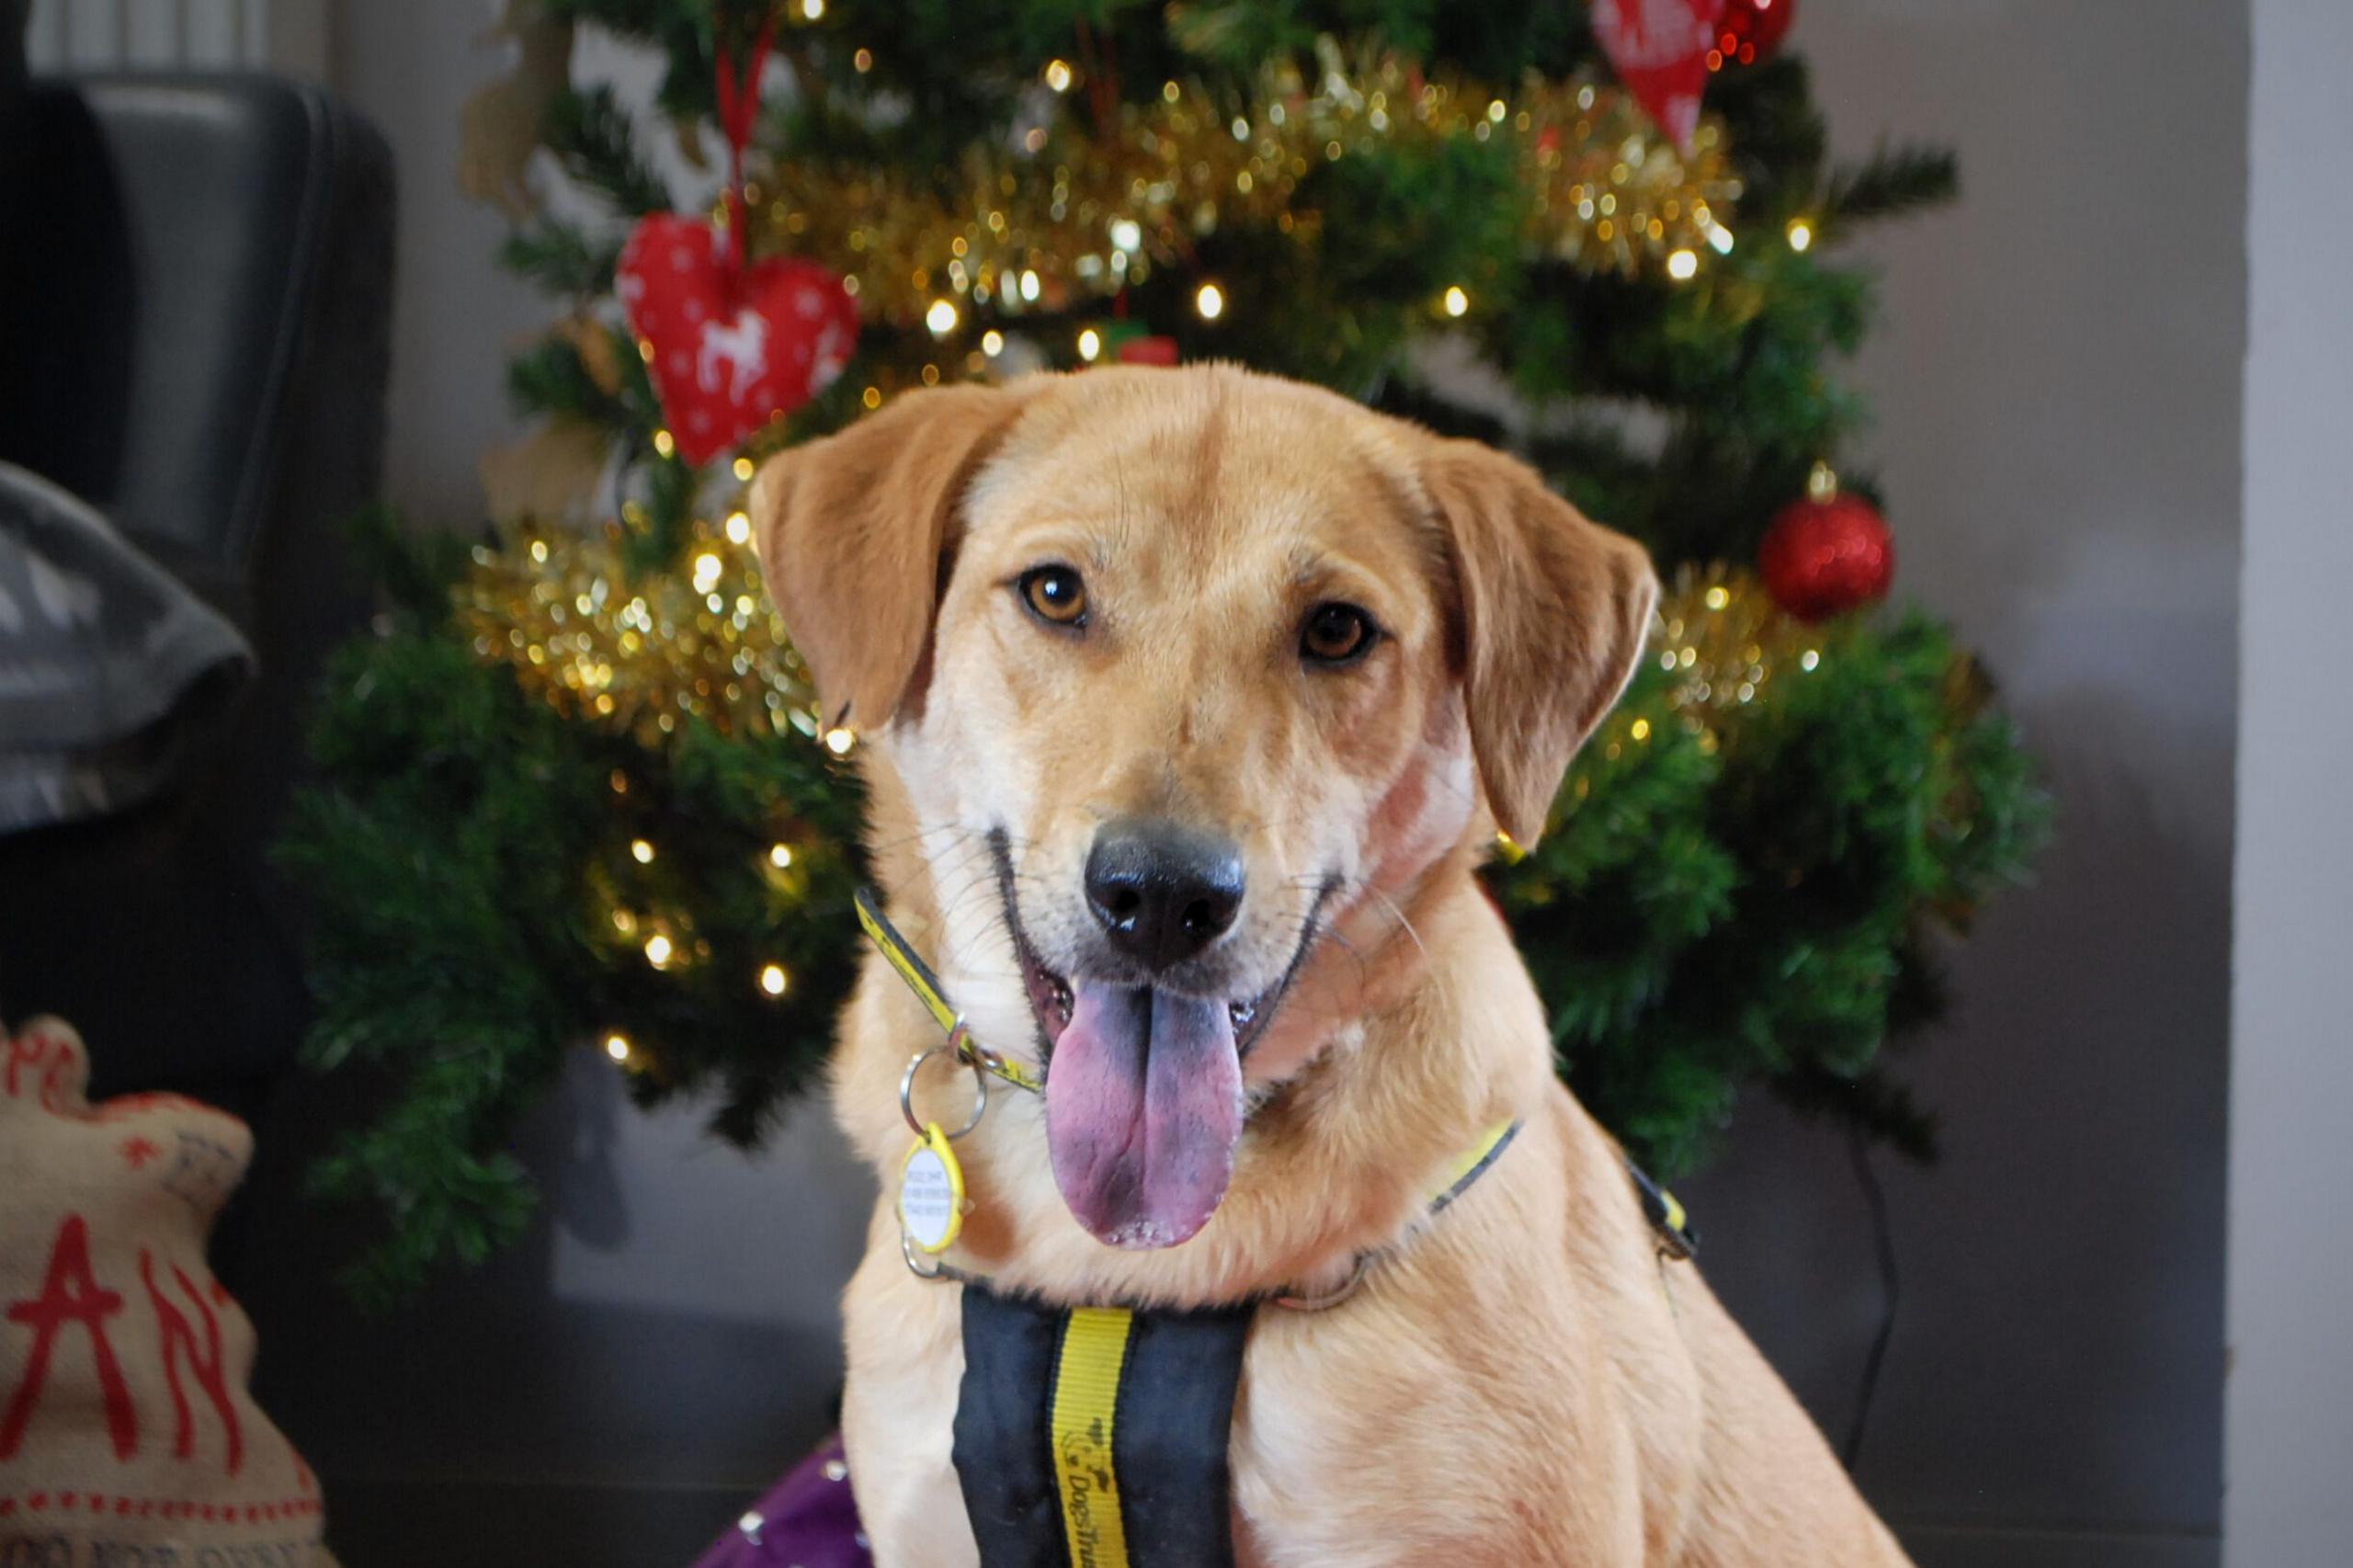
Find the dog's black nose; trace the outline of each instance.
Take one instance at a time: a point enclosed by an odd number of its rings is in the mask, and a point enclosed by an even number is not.
[[[1229,843],[1164,821],[1121,820],[1105,824],[1097,833],[1084,870],[1088,905],[1116,950],[1157,971],[1191,959],[1211,945],[1233,925],[1245,895],[1245,871],[1237,850]]]

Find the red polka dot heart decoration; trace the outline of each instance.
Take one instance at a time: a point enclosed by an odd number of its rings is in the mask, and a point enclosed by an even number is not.
[[[747,264],[742,240],[748,228],[742,163],[757,118],[761,79],[771,55],[776,13],[764,10],[749,40],[719,40],[714,83],[719,121],[730,153],[723,225],[676,213],[641,219],[625,245],[617,267],[617,293],[644,354],[678,457],[696,466],[721,456],[760,429],[802,405],[838,378],[855,352],[859,329],[855,301],[837,274],[808,259],[776,256]]]
[[[679,457],[698,466],[725,453],[767,424],[797,409],[836,380],[855,352],[859,330],[856,305],[836,273],[807,258],[776,257],[739,266],[732,255],[726,229],[683,214],[659,214],[642,219],[626,243],[617,271],[617,290],[632,330],[649,355],[648,366]]]
[[[1677,148],[1688,153],[1697,127],[1709,71],[1709,53],[1717,44],[1717,30],[1726,0],[1595,0],[1591,9],[1592,30],[1622,83]]]

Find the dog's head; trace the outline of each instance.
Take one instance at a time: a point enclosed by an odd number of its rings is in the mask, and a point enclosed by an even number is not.
[[[1285,1006],[1330,939],[1363,950],[1393,929],[1425,877],[1494,824],[1532,844],[1574,750],[1620,692],[1639,653],[1655,587],[1642,551],[1582,517],[1520,464],[1475,444],[1440,439],[1317,390],[1224,368],[1103,371],[910,394],[840,435],[782,454],[763,470],[753,501],[772,590],[833,722],[852,725],[903,790],[941,916],[938,961],[982,1038],[1004,1046],[1034,1032],[1047,1068],[1047,1130],[1056,1182],[1079,1221],[1115,1245],[1171,1246],[1198,1232],[1224,1193],[1251,1085],[1295,1072],[1336,1026],[1330,1011]]]

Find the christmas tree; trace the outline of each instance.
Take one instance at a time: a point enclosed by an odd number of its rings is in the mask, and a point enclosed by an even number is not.
[[[524,69],[479,104],[471,179],[517,215],[504,263],[545,286],[561,308],[509,380],[538,433],[492,465],[493,527],[468,539],[370,527],[393,612],[334,667],[314,746],[321,772],[286,850],[317,896],[315,1061],[372,1063],[391,1083],[380,1114],[318,1169],[318,1186],[383,1220],[353,1282],[382,1296],[513,1234],[531,1199],[505,1140],[575,1047],[607,1050],[641,1101],[706,1095],[718,1133],[748,1142],[819,1069],[851,967],[861,810],[851,733],[825,729],[754,557],[744,492],[759,459],[923,386],[1117,360],[1229,359],[1329,385],[1383,409],[1517,449],[1587,513],[1645,541],[1668,585],[1643,675],[1576,763],[1534,852],[1501,844],[1492,881],[1549,1006],[1563,1077],[1639,1158],[1671,1176],[1701,1159],[1751,1084],[1925,1157],[1934,1125],[1887,1069],[1886,1047],[1938,1013],[1934,944],[2024,867],[2041,819],[2028,764],[1974,660],[1923,612],[1872,608],[1893,561],[1874,488],[1841,462],[1866,413],[1830,371],[1867,327],[1870,280],[1835,254],[1858,226],[1949,197],[1952,160],[1906,147],[1834,165],[1801,62],[1781,46],[1795,0],[1617,0],[1507,8],[1415,0],[517,0]],[[655,45],[666,60],[657,112],[720,177],[720,199],[684,214],[644,152],[651,134],[608,90],[563,79],[576,23]],[[543,202],[519,153],[540,147],[562,171],[565,203]]]

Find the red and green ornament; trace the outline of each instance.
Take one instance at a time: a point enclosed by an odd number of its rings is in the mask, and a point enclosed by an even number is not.
[[[1129,365],[1176,366],[1180,362],[1179,347],[1176,338],[1165,335],[1145,334],[1128,337],[1117,345],[1116,352],[1119,362]]]
[[[1179,347],[1175,337],[1153,333],[1146,324],[1120,316],[1094,324],[1088,328],[1097,335],[1098,347],[1095,363],[1159,366],[1174,366],[1180,362]]]

